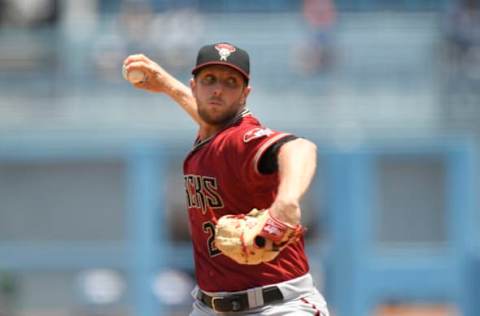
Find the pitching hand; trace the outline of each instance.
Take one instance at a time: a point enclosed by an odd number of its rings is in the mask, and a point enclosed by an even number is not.
[[[175,79],[159,65],[146,56],[142,54],[134,54],[129,56],[124,60],[123,65],[123,70],[127,72],[135,71],[140,71],[145,74],[145,78],[140,82],[132,83],[135,87],[149,91],[154,92],[167,93],[174,83]]]
[[[124,61],[122,67],[124,72],[139,71],[145,75],[140,82],[133,83],[131,84],[137,88],[152,92],[163,93],[173,99],[180,107],[184,109],[189,116],[199,125],[203,123],[198,114],[196,101],[192,94],[191,89],[170,74],[159,65],[144,55],[142,54],[135,54],[127,57]]]

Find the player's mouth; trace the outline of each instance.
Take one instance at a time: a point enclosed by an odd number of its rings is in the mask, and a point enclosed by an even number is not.
[[[210,99],[208,102],[209,105],[218,106],[223,106],[223,101],[218,99]]]

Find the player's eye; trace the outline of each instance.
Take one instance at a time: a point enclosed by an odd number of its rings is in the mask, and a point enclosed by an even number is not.
[[[230,77],[225,80],[225,85],[230,88],[237,88],[239,84],[238,80],[234,77]]]
[[[216,78],[212,75],[207,75],[202,78],[201,79],[201,83],[205,85],[210,85],[216,82]]]

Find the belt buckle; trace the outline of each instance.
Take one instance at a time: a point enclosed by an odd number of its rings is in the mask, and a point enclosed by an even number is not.
[[[220,311],[216,309],[215,301],[217,300],[221,300],[223,298],[219,297],[212,297],[211,301],[212,309],[216,312],[220,312]]]

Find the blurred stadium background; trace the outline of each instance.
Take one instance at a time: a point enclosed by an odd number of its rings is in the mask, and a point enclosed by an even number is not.
[[[319,147],[319,171],[313,187],[304,202],[304,222],[309,228],[307,242],[313,273],[335,316],[480,316],[479,206],[478,201],[480,113],[480,5],[478,0],[229,0],[130,0],[0,0],[0,316],[160,316],[189,314],[194,281],[181,175],[182,160],[196,132],[192,122],[167,97],[137,91],[121,78],[121,62],[129,53],[146,53],[186,83],[198,48],[205,43],[229,40],[248,50],[252,58],[253,91],[248,106],[271,128],[288,130],[316,141]]]

